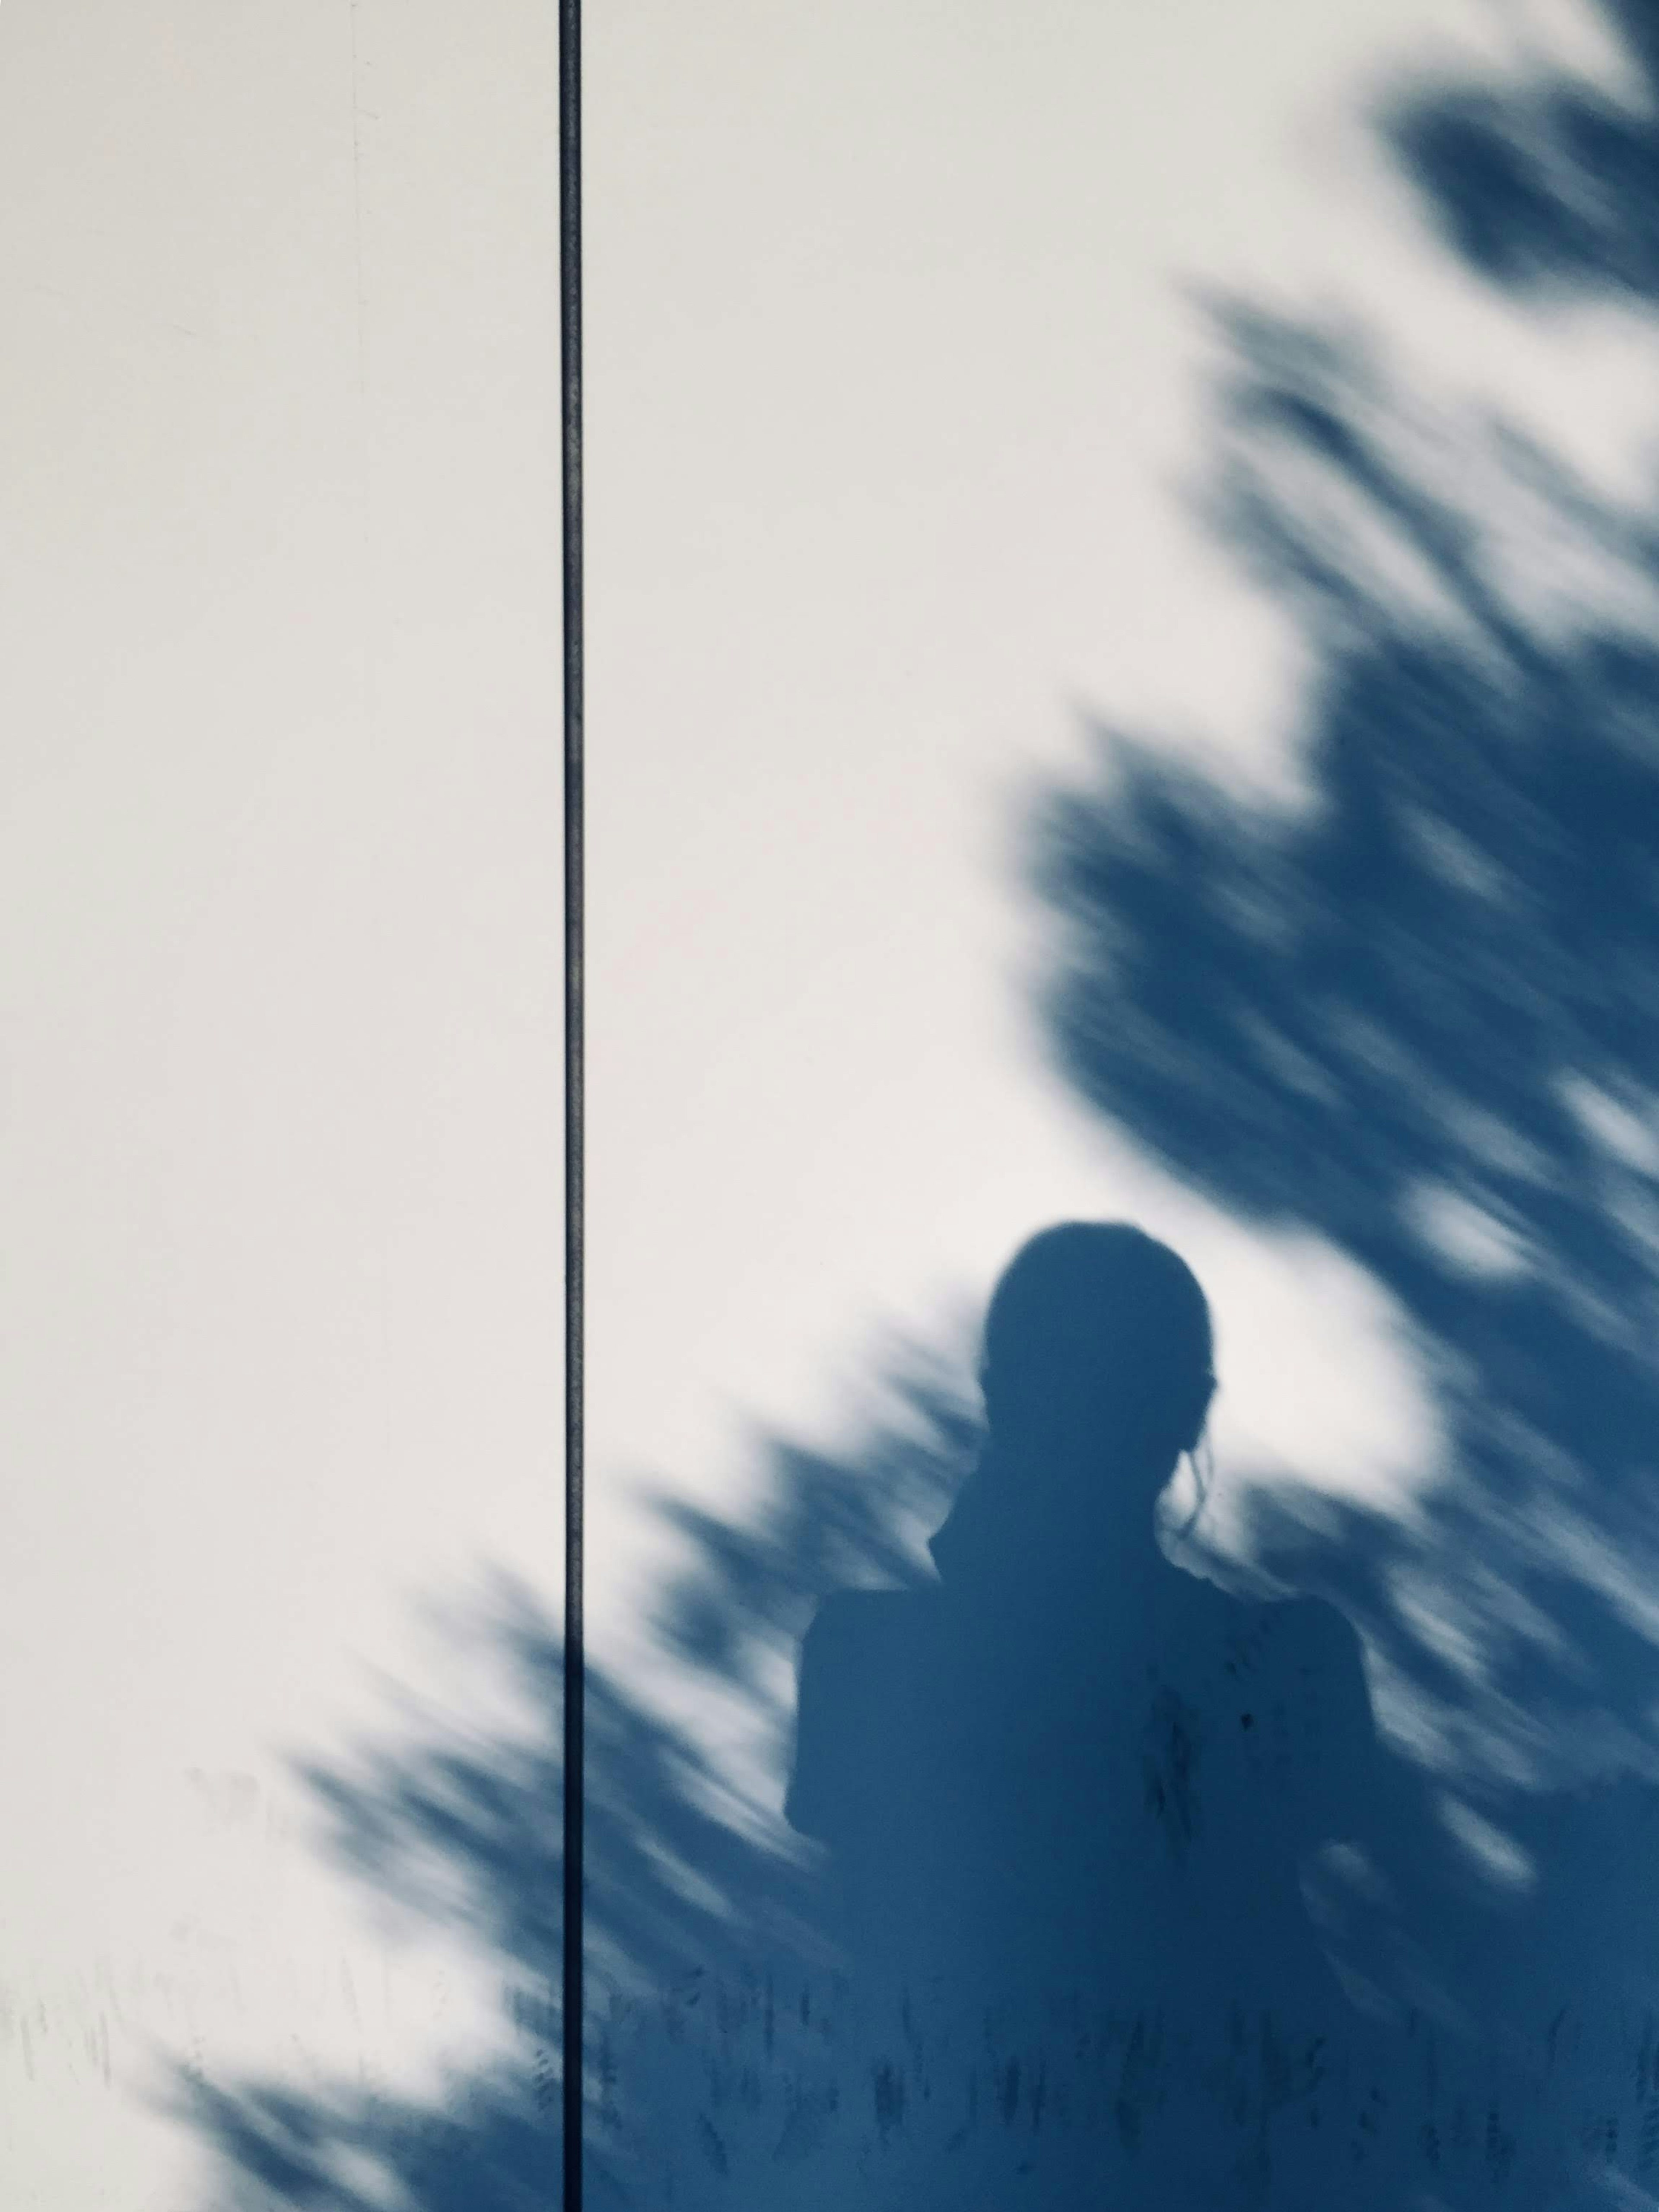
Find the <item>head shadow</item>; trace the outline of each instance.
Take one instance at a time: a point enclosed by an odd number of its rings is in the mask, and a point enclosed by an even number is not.
[[[1036,1468],[1082,1472],[1091,1461],[1137,1466],[1151,1475],[1197,1444],[1214,1389],[1212,1336],[1208,1306],[1193,1273],[1170,1249],[1129,1224],[1073,1222],[1041,1231],[1017,1252],[995,1285],[986,1317],[980,1378],[990,1438],[1004,1454],[1025,1455]]]

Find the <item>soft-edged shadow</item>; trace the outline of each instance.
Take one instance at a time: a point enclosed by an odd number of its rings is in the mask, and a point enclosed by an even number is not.
[[[1445,244],[1472,271],[1522,298],[1545,301],[1601,297],[1648,307],[1659,296],[1659,22],[1650,0],[1595,0],[1583,12],[1603,33],[1607,58],[1616,64],[1613,82],[1537,60],[1499,82],[1474,71],[1427,82],[1413,81],[1382,103],[1379,119],[1392,151]]]
[[[1631,622],[1581,605],[1552,625],[1526,613],[1462,489],[1473,467],[1395,401],[1382,373],[1348,344],[1233,310],[1224,409],[1231,438],[1217,501],[1237,541],[1301,612],[1316,655],[1298,798],[1277,805],[1228,793],[1133,740],[1103,739],[1099,779],[1047,806],[1035,838],[1034,872],[1060,927],[1048,1022],[1066,1079],[1163,1164],[1237,1217],[1317,1236],[1364,1267],[1395,1301],[1442,1416],[1447,1462],[1408,1520],[1363,1516],[1321,1500],[1296,1581],[1328,1586],[1362,1623],[1379,1662],[1394,1729],[1447,1784],[1446,1825],[1525,1920],[1528,2002],[1552,2009],[1583,1987],[1586,1942],[1607,1960],[1653,1957],[1651,1917],[1555,1875],[1537,1826],[1547,1792],[1655,1768],[1651,1716],[1659,1699],[1654,1321],[1659,1308],[1659,657]],[[1638,518],[1595,510],[1582,494],[1575,526],[1654,605],[1653,548]],[[1525,468],[1527,449],[1492,430],[1487,462]]]
[[[500,1993],[501,2057],[455,2069],[439,2094],[408,2098],[348,2082],[299,2091],[279,2080],[220,2081],[180,2069],[173,2100],[214,2154],[218,2206],[509,2212],[555,2201],[560,2174],[559,2049],[562,1638],[542,1602],[522,1583],[498,1577],[456,1632],[494,1656],[512,1721],[483,1730],[466,1712],[429,1713],[349,1756],[301,1771],[341,1869],[420,1927],[458,1935]],[[602,1666],[587,1673],[587,1933],[591,2002],[587,2179],[595,2204],[759,2203],[828,2146],[840,2092],[830,2033],[840,1983],[811,1858],[693,1736]],[[922,1572],[906,1528],[938,1519],[972,1451],[975,1416],[948,1363],[903,1354],[891,1378],[889,1413],[846,1460],[774,1442],[765,1503],[741,1525],[665,1500],[686,1553],[652,1626],[659,1656],[714,1707],[730,1700],[783,1741],[793,1729],[792,1655],[817,1601],[848,1582],[901,1583]]]

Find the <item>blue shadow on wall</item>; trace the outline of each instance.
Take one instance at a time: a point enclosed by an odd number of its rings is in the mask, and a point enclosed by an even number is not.
[[[692,1559],[655,1627],[678,1665],[788,1729],[776,1655],[806,1639],[792,1814],[822,1863],[742,1808],[708,1756],[611,1680],[592,1685],[594,2201],[788,2212],[834,2204],[1276,2207],[1659,2203],[1659,1923],[1655,1729],[1659,1709],[1659,505],[1607,496],[1510,424],[1421,405],[1363,338],[1219,301],[1210,520],[1301,627],[1309,661],[1296,799],[1242,797],[1125,733],[1101,733],[1094,771],[1034,807],[1025,860],[1054,932],[1043,1016],[1059,1077],[1169,1172],[1236,1218],[1316,1237],[1365,1269],[1401,1314],[1447,1437],[1446,1466],[1403,1518],[1282,1489],[1260,1494],[1245,1567],[1205,1554],[1202,1522],[1152,1539],[1159,1486],[1194,1429],[1199,1350],[1167,1259],[1127,1297],[1058,1261],[988,1353],[989,1443],[968,1378],[910,1377],[902,1419],[845,1464],[777,1449],[770,1507],[744,1530],[682,1513]],[[557,1633],[505,1587],[483,1628],[547,1719],[524,1741],[455,1734],[312,1775],[348,1862],[379,1890],[465,1929],[501,1980],[520,2051],[426,2102],[180,2076],[179,2099],[212,2146],[233,2202],[483,2212],[550,2203],[556,2176]],[[1618,95],[1548,68],[1512,82],[1418,82],[1382,103],[1379,125],[1443,240],[1472,275],[1533,306],[1591,300],[1645,316],[1659,303],[1659,17],[1623,0],[1603,11],[1630,64]],[[894,1533],[924,1515],[937,1527],[935,1579]]]

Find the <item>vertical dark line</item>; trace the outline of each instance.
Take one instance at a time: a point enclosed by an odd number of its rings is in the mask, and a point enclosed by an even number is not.
[[[584,1504],[583,1427],[584,1123],[584,621],[582,550],[582,322],[581,322],[580,0],[559,0],[561,370],[562,372],[565,1048],[565,1591],[564,1591],[562,2072],[562,2212],[581,2212],[583,2200],[584,2083]]]

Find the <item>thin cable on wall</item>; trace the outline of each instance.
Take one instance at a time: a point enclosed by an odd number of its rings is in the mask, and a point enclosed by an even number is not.
[[[565,2212],[582,2212],[584,2051],[584,1784],[583,1462],[584,1128],[584,627],[582,564],[582,324],[581,324],[580,0],[559,0],[561,383],[562,382],[565,1181],[565,1508],[562,1897],[562,2204]]]

